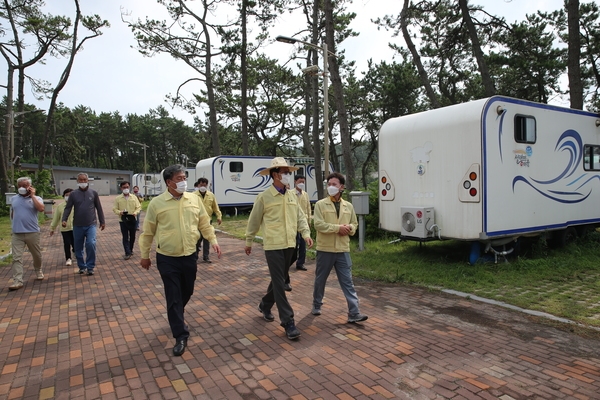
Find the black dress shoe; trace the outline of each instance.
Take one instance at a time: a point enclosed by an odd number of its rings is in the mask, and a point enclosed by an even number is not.
[[[173,348],[173,355],[176,356],[181,356],[185,351],[185,349],[187,345],[187,339],[178,339],[176,342],[175,346]]]
[[[263,305],[262,302],[261,302],[258,307],[258,310],[262,313],[265,320],[269,322],[270,322],[274,321],[275,317],[274,316],[271,312],[272,311],[263,309]]]
[[[292,290],[291,284],[287,283],[284,286],[285,291],[291,292]]]
[[[307,268],[303,265],[299,266],[296,266],[296,270],[308,271],[307,270]]]

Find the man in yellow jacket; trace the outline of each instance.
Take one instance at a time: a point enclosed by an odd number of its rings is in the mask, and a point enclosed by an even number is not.
[[[311,205],[309,195],[305,190],[305,175],[296,175],[294,179],[295,179],[295,184],[296,194],[298,198],[299,204],[305,214],[307,222],[310,228],[311,212]],[[298,254],[296,262],[296,269],[305,271],[308,269],[303,265],[305,264],[306,250],[305,244],[302,238],[298,234],[297,239],[297,246]]]
[[[167,314],[172,333],[176,341],[173,351],[174,356],[180,356],[184,353],[189,335],[189,330],[184,321],[184,308],[192,296],[197,272],[197,258],[196,245],[201,233],[211,244],[215,253],[220,257],[221,251],[208,215],[205,210],[201,200],[197,195],[187,192],[186,169],[183,165],[174,165],[164,168],[163,179],[168,189],[150,202],[146,213],[139,242],[141,253],[141,267],[147,270],[151,267],[150,251],[153,240],[156,239],[156,263],[163,281],[167,307]]]
[[[315,205],[313,222],[317,235],[317,249],[316,270],[313,297],[312,315],[320,315],[322,306],[326,282],[330,272],[334,267],[340,286],[348,303],[348,323],[364,322],[368,317],[360,313],[358,297],[352,280],[349,236],[354,235],[357,229],[357,218],[352,204],[342,199],[342,193],[344,189],[345,179],[341,174],[334,172],[327,177],[327,189],[329,197],[319,200]]]
[[[132,257],[137,228],[137,218],[141,210],[141,205],[137,196],[130,193],[130,183],[126,181],[120,182],[120,188],[122,193],[115,198],[113,208],[113,212],[119,217],[119,221],[122,237],[122,242],[125,254],[123,259],[127,260]]]
[[[310,249],[313,243],[304,213],[299,206],[297,197],[293,190],[285,189],[292,181],[292,172],[299,168],[288,166],[284,158],[277,157],[272,160],[271,165],[260,172],[263,176],[269,175],[273,180],[273,185],[258,195],[254,203],[247,225],[245,253],[250,255],[254,238],[260,229],[263,236],[263,245],[271,279],[266,293],[259,305],[259,310],[263,315],[264,319],[270,322],[275,319],[270,310],[275,303],[278,309],[281,324],[284,328],[288,339],[296,339],[300,337],[300,332],[295,326],[293,310],[287,299],[284,288],[284,283],[295,249],[297,232],[299,231]]]
[[[294,191],[297,196],[298,202],[305,215],[310,230],[310,222],[312,213],[310,199],[308,194],[305,190],[305,175],[296,174],[294,178],[294,185],[295,189]],[[296,264],[296,270],[306,271],[308,269],[304,266],[306,257],[306,245],[304,239],[299,232],[296,239],[296,256],[295,260]],[[286,276],[285,287],[285,291],[292,291],[291,283],[289,274],[289,270]]]
[[[213,214],[216,215],[218,225],[221,225],[222,221],[222,214],[221,212],[215,196],[212,192],[208,190],[208,184],[209,182],[207,178],[201,177],[196,183],[197,191],[194,191],[201,197],[204,207],[211,219]],[[202,247],[203,257],[203,262],[207,263],[211,263],[209,256],[209,242],[201,236],[198,242],[197,249],[198,253]]]

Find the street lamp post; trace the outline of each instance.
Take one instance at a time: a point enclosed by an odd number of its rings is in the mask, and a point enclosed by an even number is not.
[[[323,85],[324,93],[323,97],[324,105],[323,115],[324,121],[324,167],[325,179],[329,174],[329,147],[328,106],[328,57],[329,53],[325,42],[322,43],[322,46],[318,46],[309,42],[285,36],[276,36],[277,41],[290,44],[301,43],[312,48],[322,51],[323,63]]]
[[[147,167],[146,158],[146,148],[150,146],[147,145],[142,143],[140,143],[133,141],[128,141],[129,143],[141,146],[143,147],[144,155],[144,177],[143,181],[144,189],[144,199],[148,198],[147,197],[147,187],[146,180],[147,170],[146,172]]]
[[[10,153],[11,175],[11,181],[8,186],[9,192],[14,192],[15,187],[14,170],[14,166],[16,162],[15,151],[15,141],[14,126],[15,118],[22,115],[30,113],[38,112],[42,112],[45,110],[35,109],[37,110],[32,110],[16,112],[12,111],[12,110],[4,116],[8,118],[8,130],[10,141]]]

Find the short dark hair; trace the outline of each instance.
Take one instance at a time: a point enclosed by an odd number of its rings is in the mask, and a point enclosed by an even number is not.
[[[341,185],[345,185],[345,179],[343,175],[337,172],[333,172],[328,176],[327,177],[326,181],[329,182],[329,180],[333,178],[337,178],[339,181]]]
[[[126,181],[124,181],[120,183],[119,186],[119,187],[123,188],[122,187],[126,184],[130,185],[130,182]]]
[[[204,177],[200,177],[197,182],[196,185],[200,185],[198,184],[202,183],[208,184],[208,179]]]
[[[68,193],[72,192],[74,190],[70,188],[68,188],[63,191],[63,196],[64,196]]]
[[[295,175],[294,180],[295,181],[299,180],[300,179],[306,179],[304,175],[300,174],[296,174],[298,175]]]
[[[184,172],[185,174],[186,169],[184,165],[178,164],[173,165],[169,166],[163,170],[163,178],[166,184],[167,179],[168,180],[172,180],[174,174],[178,173],[179,172]]]

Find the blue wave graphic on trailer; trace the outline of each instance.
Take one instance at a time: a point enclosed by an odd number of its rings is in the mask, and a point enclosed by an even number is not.
[[[555,147],[555,152],[559,153],[564,152],[568,153],[569,157],[564,169],[556,177],[545,180],[536,179],[519,175],[513,179],[512,187],[514,192],[516,186],[520,181],[529,186],[545,197],[561,203],[570,204],[582,202],[590,196],[593,190],[590,186],[590,183],[600,178],[598,174],[585,173],[573,179],[572,176],[576,171],[583,158],[583,142],[579,133],[575,130],[569,129],[564,132],[559,138]]]

